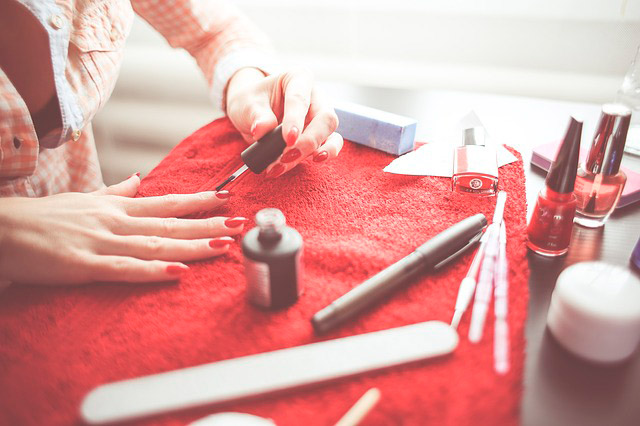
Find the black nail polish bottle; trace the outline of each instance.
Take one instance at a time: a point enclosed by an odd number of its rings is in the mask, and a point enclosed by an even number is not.
[[[303,240],[299,233],[293,228],[286,226],[286,219],[280,210],[273,208],[267,208],[259,211],[256,215],[255,221],[258,226],[247,232],[242,243],[242,248],[244,256],[245,276],[247,281],[247,297],[250,302],[259,306],[274,309],[286,307],[296,302],[302,291],[302,266],[301,259],[303,248]]]

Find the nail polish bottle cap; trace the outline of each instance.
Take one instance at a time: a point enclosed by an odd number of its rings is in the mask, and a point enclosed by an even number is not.
[[[546,179],[546,186],[555,192],[564,194],[573,192],[576,178],[581,136],[583,123],[577,120],[573,117],[571,117],[561,146],[557,156],[551,167]]]
[[[475,127],[464,129],[463,134],[463,145],[466,146],[470,145],[481,146],[486,146],[486,130],[480,126]]]
[[[257,212],[255,221],[259,229],[258,240],[264,243],[272,243],[278,241],[282,236],[282,231],[286,224],[286,219],[283,213],[279,209],[273,208],[265,208]]]
[[[623,155],[624,148],[631,117],[631,110],[626,105],[613,103],[603,105],[601,115],[599,120],[585,165],[585,169],[590,172],[595,174],[614,175],[618,173]]]

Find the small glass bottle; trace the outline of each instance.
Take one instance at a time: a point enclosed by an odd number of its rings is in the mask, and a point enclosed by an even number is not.
[[[635,155],[640,156],[640,47],[639,45],[634,59],[631,64],[624,78],[621,86],[617,93],[616,102],[624,104],[632,110],[632,115],[625,148],[625,152]]]
[[[452,182],[453,190],[457,192],[488,196],[495,195],[498,187],[498,170],[496,152],[493,146],[486,146],[486,133],[483,127],[474,127],[463,130],[463,145],[456,147],[454,154],[454,166]]]
[[[602,226],[614,210],[617,205],[626,182],[626,175],[620,169],[620,164],[623,156],[631,115],[631,110],[623,104],[604,104],[600,118],[587,159],[578,169],[574,192],[577,202],[575,223],[586,227],[595,228]]]
[[[577,169],[582,128],[582,123],[571,117],[564,139],[556,159],[553,163],[545,180],[545,186],[538,196],[527,230],[527,247],[538,254],[553,257],[566,254],[569,248],[576,205],[576,199],[573,193]]]
[[[249,230],[243,239],[242,246],[244,257],[245,275],[247,282],[247,297],[250,302],[263,307],[276,309],[285,307],[295,303],[302,292],[302,265],[301,258],[303,250],[303,241],[301,235],[293,228],[286,226],[286,218],[280,210],[273,208],[259,210],[255,219],[257,227]]]

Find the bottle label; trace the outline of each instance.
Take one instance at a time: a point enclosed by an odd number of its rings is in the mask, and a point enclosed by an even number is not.
[[[271,306],[271,292],[270,273],[269,264],[262,262],[258,262],[250,259],[245,256],[244,261],[245,274],[247,282],[247,297],[249,301],[260,306],[269,307]]]

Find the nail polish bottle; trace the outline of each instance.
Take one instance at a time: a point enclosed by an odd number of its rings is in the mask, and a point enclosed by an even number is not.
[[[273,208],[267,208],[259,211],[256,215],[255,220],[257,227],[249,230],[243,239],[242,246],[244,257],[245,276],[247,283],[247,297],[250,302],[262,307],[275,309],[285,307],[295,303],[302,292],[302,267],[301,258],[303,250],[303,241],[301,235],[293,228],[286,226],[286,218],[280,210]]]
[[[463,130],[463,145],[456,148],[454,154],[454,168],[452,182],[453,190],[457,192],[488,196],[495,195],[498,187],[498,168],[497,164],[496,151],[494,147],[486,145],[486,133],[484,127],[474,127]]]
[[[533,251],[539,254],[552,257],[564,255],[568,252],[576,206],[576,198],[573,192],[577,169],[582,128],[582,123],[571,117],[565,136],[556,159],[552,165],[545,181],[545,186],[539,194],[527,230],[527,246]]]
[[[574,191],[577,201],[576,215],[575,222],[580,225],[592,228],[602,227],[617,205],[627,179],[624,173],[620,168],[631,118],[631,109],[621,104],[605,104],[586,160],[578,169]]]

